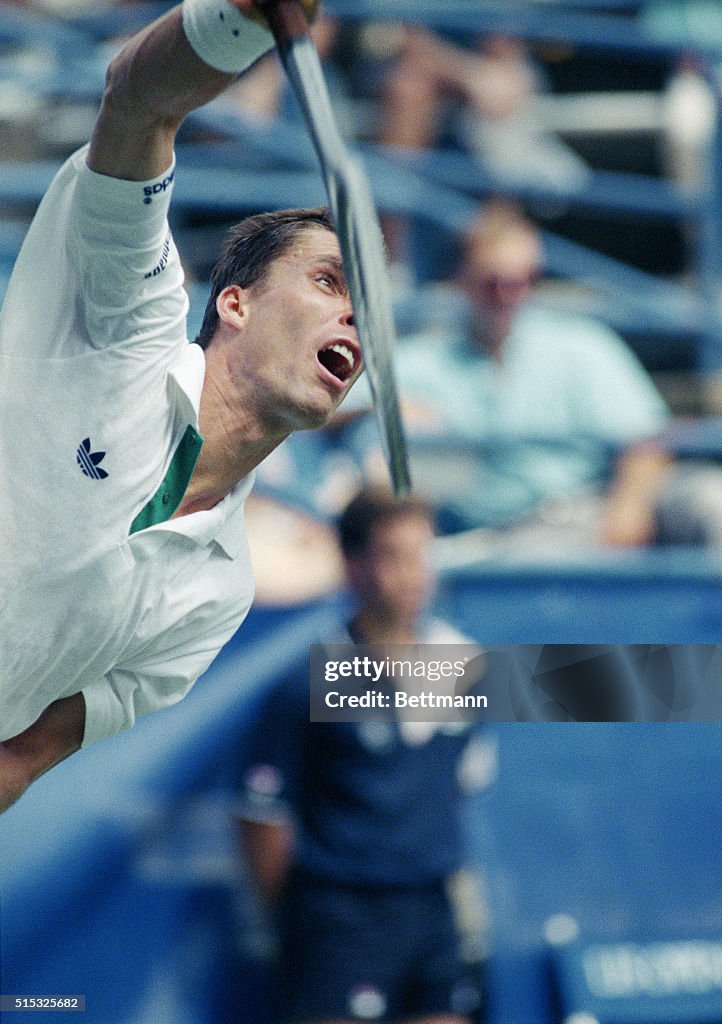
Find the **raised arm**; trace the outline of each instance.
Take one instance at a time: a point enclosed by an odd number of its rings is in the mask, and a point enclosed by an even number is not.
[[[186,115],[216,97],[247,67],[272,46],[270,33],[259,25],[259,15],[252,0],[185,0],[185,18],[182,5],[172,9],[128,41],[109,66],[102,106],[94,129],[87,161],[92,170],[113,177],[134,181],[148,180],[161,174],[171,165],[176,132]],[[318,12],[319,0],[301,0],[310,19]]]

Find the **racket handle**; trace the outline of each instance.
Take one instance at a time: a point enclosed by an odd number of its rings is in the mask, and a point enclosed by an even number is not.
[[[267,20],[274,37],[279,48],[283,48],[295,40],[308,35],[308,24],[303,6],[299,0],[256,0],[256,6]]]

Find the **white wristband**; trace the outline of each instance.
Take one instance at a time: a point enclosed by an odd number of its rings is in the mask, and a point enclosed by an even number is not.
[[[243,15],[240,11],[226,0],[183,0],[182,13],[184,31],[192,48],[203,61],[217,70],[229,73],[241,73],[274,46],[274,40],[270,31]]]

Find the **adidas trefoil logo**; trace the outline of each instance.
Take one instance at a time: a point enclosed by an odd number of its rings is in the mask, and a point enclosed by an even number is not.
[[[77,449],[76,456],[76,460],[84,475],[92,479],[99,480],[107,478],[109,474],[103,469],[99,465],[104,458],[106,453],[104,451],[96,452],[91,452],[91,444],[90,439],[86,437],[81,443]]]

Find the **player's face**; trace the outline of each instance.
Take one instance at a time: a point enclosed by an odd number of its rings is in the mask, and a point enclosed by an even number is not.
[[[322,227],[312,227],[303,230],[287,252],[272,263],[263,284],[247,290],[243,336],[239,340],[237,370],[251,387],[254,401],[260,403],[261,418],[268,422],[277,421],[282,429],[294,430],[320,426],[328,420],[362,369],[362,358],[336,236]]]
[[[392,617],[413,622],[423,611],[431,596],[434,580],[429,553],[433,536],[432,526],[424,516],[414,513],[383,522],[374,530],[367,550],[359,559],[357,582],[362,597],[387,611]]]

